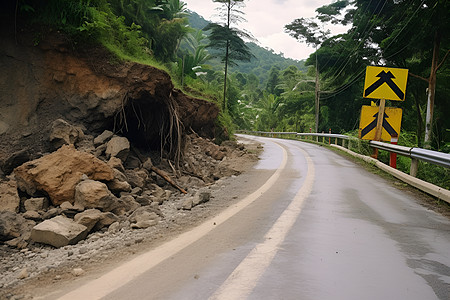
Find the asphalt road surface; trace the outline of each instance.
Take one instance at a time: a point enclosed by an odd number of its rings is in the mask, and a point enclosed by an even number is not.
[[[392,183],[369,172],[345,158],[320,146],[294,141],[249,137],[262,142],[265,148],[260,161],[239,186],[247,190],[242,196],[242,200],[201,225],[171,241],[142,255],[89,283],[69,292],[59,299],[306,299],[450,299],[450,220],[421,206],[415,193],[397,189]]]

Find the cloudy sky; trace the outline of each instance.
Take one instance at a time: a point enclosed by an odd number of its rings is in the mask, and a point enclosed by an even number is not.
[[[240,24],[240,26],[251,32],[255,38],[259,41],[260,46],[271,48],[277,53],[283,52],[284,56],[296,59],[306,59],[315,50],[297,41],[284,32],[284,26],[292,22],[294,19],[302,17],[314,17],[316,8],[331,3],[333,0],[245,0],[246,8],[242,9],[248,22]],[[217,21],[217,12],[215,9],[220,5],[210,0],[181,0],[186,3],[188,9],[196,12],[208,20]],[[344,28],[334,27],[330,28],[335,34],[346,31]]]

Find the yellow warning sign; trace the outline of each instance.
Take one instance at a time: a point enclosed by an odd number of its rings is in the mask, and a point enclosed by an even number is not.
[[[408,69],[392,68],[368,66],[366,72],[363,97],[366,98],[385,99],[401,101],[405,100],[406,86],[407,85]]]
[[[382,130],[381,141],[390,141],[392,136],[399,136],[400,134],[402,115],[402,109],[398,108],[387,107],[386,106],[382,123]],[[376,128],[377,124],[378,114],[379,107],[375,106],[363,106],[361,112],[359,131],[359,138],[366,140],[373,140],[375,137]]]

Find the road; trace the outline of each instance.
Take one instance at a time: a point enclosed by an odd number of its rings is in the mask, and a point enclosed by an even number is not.
[[[246,190],[239,202],[203,224],[165,244],[142,255],[89,283],[69,292],[59,299],[321,299],[450,299],[450,220],[421,206],[416,194],[398,189],[385,179],[369,172],[344,157],[320,146],[296,141],[248,137],[262,142],[265,148],[260,161],[235,188]]]

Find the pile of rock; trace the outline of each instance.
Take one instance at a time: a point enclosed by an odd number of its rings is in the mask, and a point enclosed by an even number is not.
[[[6,180],[0,181],[0,240],[11,246],[25,249],[30,243],[43,243],[57,247],[74,244],[85,238],[91,232],[105,230],[109,227],[119,227],[119,224],[129,224],[132,229],[146,228],[155,225],[164,217],[158,207],[170,198],[174,190],[152,172],[152,161],[149,156],[142,160],[130,154],[130,144],[126,137],[115,136],[111,131],[105,131],[97,137],[85,135],[82,128],[71,125],[63,120],[56,120],[53,124],[50,139],[58,150],[16,167]],[[216,159],[204,154],[202,157],[195,157],[189,161],[194,162],[197,160],[201,162],[206,155],[210,161],[210,172],[200,176],[195,174],[196,170],[205,170],[197,161],[196,169],[190,169],[194,176],[183,176],[179,179],[187,185],[200,187],[206,183],[198,177],[208,180],[218,175],[211,175],[217,171],[213,167],[220,157]],[[210,198],[200,193],[188,196],[186,202],[179,209],[190,209]]]

